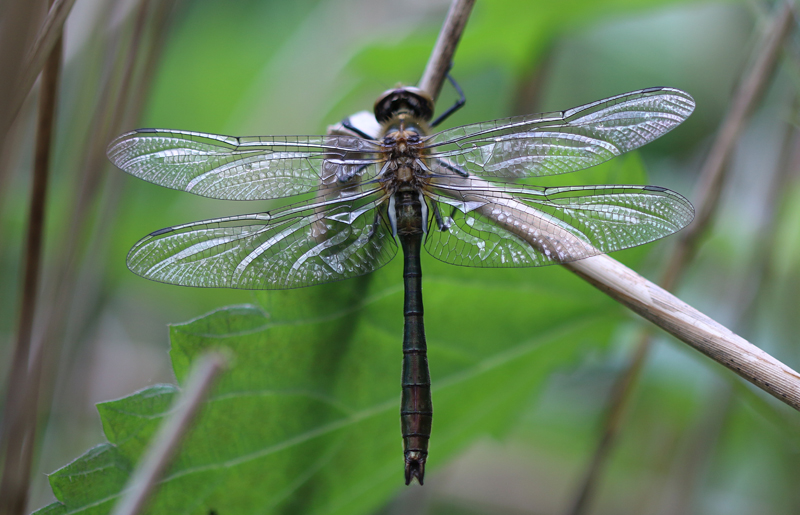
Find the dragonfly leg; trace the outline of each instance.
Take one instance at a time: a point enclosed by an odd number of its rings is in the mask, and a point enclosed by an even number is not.
[[[363,131],[354,126],[350,121],[349,117],[341,121],[341,125],[345,128],[353,132],[363,139],[371,140],[374,138]]]
[[[444,231],[449,230],[450,224],[444,220],[439,209],[438,203],[432,201],[432,207],[435,218],[440,231]],[[451,217],[452,220],[452,214]]]
[[[389,224],[389,222],[385,220],[384,216],[381,209],[375,209],[375,215],[369,231],[368,238],[371,239],[374,235],[378,234],[379,225],[383,222]]]
[[[345,184],[349,182],[352,178],[360,175],[363,170],[367,168],[368,164],[364,164],[355,169],[354,171],[343,174],[337,173],[337,181],[341,184]],[[349,166],[346,168],[350,168]]]
[[[436,159],[437,162],[443,167],[463,177],[469,177],[469,173],[452,163],[446,160],[442,159]]]
[[[448,72],[447,77],[460,97],[453,105],[438,117],[434,121],[430,123],[430,127],[435,127],[446,119],[451,115],[464,106],[466,102],[466,98],[461,88],[458,84]]]

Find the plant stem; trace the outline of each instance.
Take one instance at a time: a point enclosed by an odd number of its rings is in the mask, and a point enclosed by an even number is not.
[[[750,262],[746,269],[750,272],[736,276],[736,289],[729,307],[739,331],[753,334],[758,308],[770,282],[770,264],[774,262],[775,249],[779,248],[781,233],[776,219],[783,192],[792,191],[796,184],[797,162],[792,162],[792,155],[800,142],[800,132],[787,123],[778,166],[772,173],[762,172],[769,186],[760,203],[763,207],[757,220],[758,228],[754,230],[749,247],[760,250],[751,253]],[[689,430],[683,452],[676,457],[666,482],[667,486],[662,497],[672,508],[674,513],[690,513],[698,485],[703,484],[704,474],[711,469],[709,464],[720,441],[732,408],[736,407],[738,398],[732,381],[719,378],[705,402],[707,407],[701,409],[697,418]],[[795,98],[794,107],[791,111],[796,111],[797,103]]]
[[[60,39],[64,23],[76,0],[54,0],[31,48],[24,57],[20,75],[12,74],[12,77],[19,77],[10,89],[10,101],[0,113],[0,139],[5,140],[9,129],[20,110],[27,95],[33,86],[36,79],[56,45],[56,41]],[[28,2],[14,2],[22,5]]]
[[[695,204],[698,213],[694,223],[681,233],[661,281],[662,286],[666,289],[672,289],[682,274],[695,252],[699,235],[705,231],[718,205],[719,195],[725,180],[727,165],[735,145],[753,108],[762,95],[768,80],[774,70],[780,50],[793,25],[792,7],[787,1],[766,34],[757,58],[749,73],[743,77],[732,104],[709,154],[701,170]],[[601,436],[575,497],[575,501],[568,513],[578,515],[585,513],[617,437],[632,394],[651,347],[651,333],[642,331],[628,360],[628,364],[616,382],[608,402]],[[771,391],[764,387],[776,378],[788,379],[787,389],[797,380],[791,378],[792,372],[777,367],[764,377],[760,377],[760,371],[752,368],[744,373],[731,366],[732,362],[722,362],[716,357],[725,353],[707,347],[705,353],[776,397],[798,409],[797,398],[792,402],[787,402],[784,391]],[[740,354],[740,358],[747,359],[747,354]]]
[[[452,62],[455,51],[474,4],[475,0],[453,0],[438,38],[418,86],[422,90],[430,94],[434,101],[437,99]]]
[[[16,343],[7,385],[1,447],[5,449],[5,459],[0,487],[0,515],[20,515],[24,513],[30,484],[30,474],[35,446],[41,364],[40,360],[30,360],[32,332],[39,286],[48,176],[50,163],[57,95],[62,53],[62,37],[55,41],[42,74],[38,111],[37,131],[26,246],[23,258],[25,266]]]
[[[107,74],[100,90],[81,159],[80,173],[72,182],[75,186],[72,204],[68,209],[71,234],[64,234],[57,244],[58,261],[43,304],[43,330],[39,331],[33,347],[33,359],[46,359],[42,396],[51,400],[55,383],[57,361],[52,358],[63,353],[70,354],[75,352],[70,343],[75,338],[63,337],[69,323],[78,326],[86,322],[81,311],[89,302],[81,296],[89,286],[81,280],[81,252],[86,248],[94,249],[85,260],[91,261],[104,245],[103,235],[96,229],[92,232],[92,209],[97,203],[103,170],[108,166],[104,151],[106,144],[117,131],[129,101],[138,105],[149,85],[132,80],[147,20],[148,0],[142,0],[136,9],[132,33],[123,54],[114,44],[109,46],[107,59],[121,65]],[[99,225],[108,227],[114,220],[114,209],[118,204],[107,194],[100,205]],[[94,274],[105,264],[99,259],[90,265]],[[109,178],[107,184],[113,185],[116,174]],[[112,79],[115,75],[122,77],[118,83]],[[42,351],[48,348],[47,357]]]
[[[206,398],[215,378],[226,366],[226,359],[218,353],[208,353],[196,361],[183,392],[172,408],[173,414],[162,424],[147,451],[129,480],[125,495],[115,507],[111,515],[135,515],[141,511],[160,477],[177,449],[202,403]]]

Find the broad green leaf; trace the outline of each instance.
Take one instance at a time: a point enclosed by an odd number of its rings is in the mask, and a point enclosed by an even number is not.
[[[179,385],[184,382],[194,359],[207,350],[225,348],[233,358],[232,368],[221,377],[165,475],[146,513],[154,514],[365,513],[376,508],[403,485],[403,461],[399,419],[400,372],[402,328],[402,260],[397,259],[381,271],[357,279],[318,287],[256,294],[257,304],[227,307],[171,328],[171,359]],[[554,371],[576,364],[583,356],[607,345],[622,310],[560,267],[508,270],[468,269],[427,259],[423,260],[428,339],[435,409],[429,477],[474,439],[486,434],[502,436],[513,426],[521,410]],[[107,440],[49,477],[58,502],[36,513],[107,514],[179,392],[176,386],[156,385],[124,398],[98,405]],[[624,182],[641,182],[642,166],[635,155],[595,169],[589,174],[602,183],[611,177]]]

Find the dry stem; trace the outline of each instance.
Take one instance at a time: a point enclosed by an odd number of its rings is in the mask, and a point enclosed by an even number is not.
[[[61,34],[64,23],[76,0],[54,0],[51,5],[47,15],[30,50],[22,61],[25,63],[18,81],[11,89],[10,101],[0,120],[0,137],[4,139],[14,119],[19,112],[28,93],[33,86],[35,81]]]
[[[444,23],[418,87],[430,94],[433,99],[437,99],[452,62],[455,51],[475,1],[476,0],[453,0]]]
[[[56,108],[56,100],[62,53],[62,38],[58,37],[53,47],[42,74],[42,80],[38,110],[37,132],[25,254],[23,258],[25,266],[16,343],[7,385],[2,436],[2,446],[5,450],[5,460],[0,488],[0,515],[20,515],[24,512],[30,484],[30,474],[35,444],[41,361],[30,361],[32,331],[39,285],[47,187]]]
[[[141,511],[160,477],[180,444],[201,404],[206,398],[215,378],[226,366],[226,359],[218,353],[210,353],[197,359],[183,392],[173,406],[173,414],[162,424],[128,483],[127,492],[115,508],[111,515],[135,515]]]
[[[661,281],[664,289],[671,289],[680,277],[694,254],[699,235],[706,229],[718,204],[719,195],[724,182],[726,167],[740,134],[753,107],[761,97],[774,68],[783,42],[789,33],[794,21],[791,5],[787,2],[766,33],[761,49],[749,73],[743,78],[727,115],[701,171],[696,196],[697,217],[694,223],[681,234]],[[569,513],[573,515],[585,513],[606,461],[615,442],[633,390],[649,353],[651,338],[650,332],[642,332],[629,359],[627,366],[616,382],[609,399],[601,436]],[[735,362],[728,361],[722,363],[790,405],[798,409],[797,401],[787,402],[786,388],[792,389],[793,379],[775,391],[770,391],[775,377],[784,378],[786,373],[791,374],[780,367],[773,369],[769,377],[759,377],[760,371],[756,366],[743,372],[729,366]],[[704,352],[714,359],[718,352],[708,347]],[[747,354],[736,352],[738,358],[747,360]]]

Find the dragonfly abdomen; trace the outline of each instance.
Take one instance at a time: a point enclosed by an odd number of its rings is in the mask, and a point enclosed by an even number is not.
[[[423,318],[424,314],[421,285],[421,265],[420,256],[423,232],[422,208],[418,193],[414,191],[403,191],[396,193],[399,197],[396,204],[397,230],[404,254],[404,326],[401,419],[405,458],[405,480],[408,485],[415,476],[421,485],[423,483],[433,414],[427,353]]]

